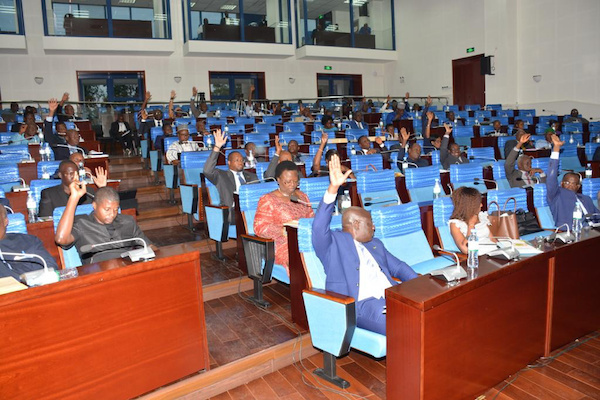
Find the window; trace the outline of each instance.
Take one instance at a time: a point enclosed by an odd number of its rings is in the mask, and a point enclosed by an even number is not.
[[[338,96],[362,96],[362,75],[331,74],[317,74],[317,97]]]
[[[309,45],[364,48],[394,50],[393,0],[297,0],[297,27],[298,47]]]
[[[83,36],[133,38],[171,38],[169,19],[169,0],[144,1],[126,0],[43,0],[46,12],[44,16],[46,27],[46,35],[53,36]]]
[[[247,99],[248,97],[250,86],[254,84],[255,90],[253,99],[265,99],[265,80],[264,73],[260,72],[251,73],[251,72],[209,72],[210,92],[210,100],[230,100]]]
[[[24,31],[22,13],[21,0],[0,0],[0,33],[5,34],[16,34],[23,35]]]
[[[246,0],[215,0],[207,3],[196,0],[183,0],[184,14],[185,40],[245,41],[243,42],[291,43],[290,11],[289,0],[272,0],[268,1]]]
[[[97,115],[97,104],[108,102],[142,102],[145,91],[145,73],[141,71],[127,72],[88,72],[78,71],[77,74],[79,90],[79,98],[83,101],[96,103],[89,107],[84,106],[84,115],[93,120]]]

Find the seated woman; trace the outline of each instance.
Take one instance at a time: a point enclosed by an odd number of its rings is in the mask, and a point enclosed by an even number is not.
[[[259,236],[275,240],[275,263],[284,266],[289,274],[289,261],[287,236],[284,223],[302,218],[309,218],[315,216],[312,208],[308,205],[291,201],[292,197],[300,201],[308,204],[309,200],[307,195],[297,190],[299,179],[298,169],[295,163],[290,161],[282,161],[278,165],[275,171],[275,178],[279,185],[278,189],[262,196],[259,201],[254,221],[254,232]]]
[[[454,209],[449,221],[450,229],[451,234],[457,246],[463,254],[467,254],[468,237],[470,236],[472,229],[475,229],[479,241],[488,242],[490,241],[495,242],[498,240],[492,238],[488,226],[489,224],[487,212],[482,212],[482,199],[481,194],[477,189],[469,187],[461,187],[453,191],[452,198]]]

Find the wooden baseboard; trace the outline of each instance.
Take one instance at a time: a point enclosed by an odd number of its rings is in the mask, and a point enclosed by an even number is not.
[[[203,286],[203,298],[205,302],[211,300],[238,293],[238,289],[241,292],[247,291],[253,289],[253,281],[246,276],[242,276],[241,278],[228,280],[229,281],[219,282],[212,284]]]
[[[186,379],[155,391],[139,398],[144,400],[167,399],[176,399],[185,396],[199,400],[210,398],[253,380],[259,378],[291,364],[296,361],[310,357],[320,352],[312,346],[310,336],[307,332],[300,340],[295,339],[217,368]]]

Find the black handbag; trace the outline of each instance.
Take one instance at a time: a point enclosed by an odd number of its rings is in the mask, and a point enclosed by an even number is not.
[[[515,214],[516,214],[517,222],[519,231],[519,235],[522,236],[543,231],[538,222],[535,213],[529,211],[525,211],[522,209],[518,209]]]

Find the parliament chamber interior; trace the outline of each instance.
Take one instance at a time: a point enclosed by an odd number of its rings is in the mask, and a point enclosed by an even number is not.
[[[593,0],[555,1],[265,0],[158,1],[138,0],[5,0],[0,9],[0,203],[0,334],[6,343],[0,351],[0,398],[5,399],[480,399],[600,399],[600,264],[596,256],[600,243],[600,3]]]

